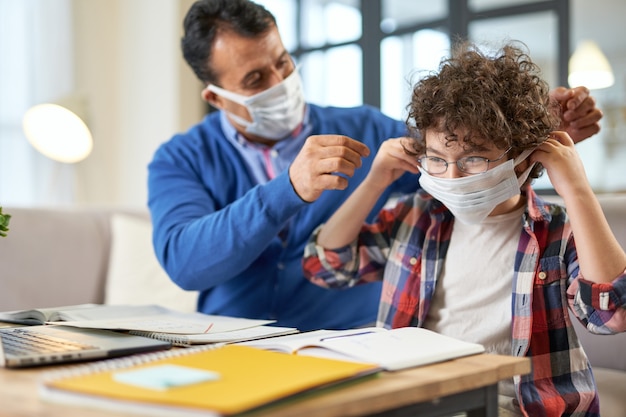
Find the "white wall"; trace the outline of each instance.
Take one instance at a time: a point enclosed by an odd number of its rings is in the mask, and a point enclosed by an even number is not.
[[[75,46],[75,88],[85,95],[88,101],[88,122],[94,137],[94,150],[90,157],[76,166],[76,202],[90,204],[111,204],[135,206],[145,206],[147,193],[147,165],[157,147],[175,133],[186,129],[202,117],[203,107],[200,97],[201,86],[182,59],[179,43],[182,32],[182,20],[192,1],[187,0],[73,0]]]
[[[72,200],[73,166],[57,163],[37,152],[27,141],[22,128],[22,118],[30,106],[62,97],[74,91],[74,54],[71,12],[72,8],[71,0],[26,0],[20,1],[0,0],[0,205],[39,205]]]

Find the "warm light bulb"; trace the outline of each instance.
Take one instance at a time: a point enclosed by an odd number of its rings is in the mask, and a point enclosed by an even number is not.
[[[81,118],[67,108],[54,104],[41,104],[33,107],[26,112],[23,121],[23,127],[27,138],[33,147],[46,156],[57,161],[67,163],[74,163],[83,160],[91,153],[93,146],[93,138],[88,128]]]
[[[591,41],[583,41],[576,49],[569,61],[569,73],[568,82],[570,87],[585,86],[590,89],[598,89],[610,87],[614,84],[614,76],[609,62],[596,43]]]

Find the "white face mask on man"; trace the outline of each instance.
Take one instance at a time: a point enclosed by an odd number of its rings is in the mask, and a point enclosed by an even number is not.
[[[305,103],[301,80],[297,68],[280,83],[252,96],[246,96],[231,92],[211,84],[207,89],[231,101],[245,106],[252,118],[252,123],[234,114],[229,112],[229,116],[236,122],[245,127],[245,132],[262,137],[277,141],[285,138],[298,127],[303,120]]]
[[[515,196],[520,194],[520,188],[528,177],[534,165],[533,163],[518,177],[515,172],[514,168],[527,158],[534,150],[525,150],[514,160],[509,160],[483,173],[457,178],[443,178],[432,176],[420,167],[421,174],[419,180],[421,187],[435,198],[441,202],[452,212],[456,219],[466,224],[479,224],[501,203]]]

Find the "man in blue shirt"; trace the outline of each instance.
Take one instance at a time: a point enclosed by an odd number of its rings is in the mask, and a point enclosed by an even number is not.
[[[303,276],[301,260],[305,244],[313,230],[330,216],[368,173],[375,152],[384,140],[407,134],[404,122],[391,119],[372,107],[343,108],[321,107],[305,102],[298,72],[280,37],[273,16],[261,6],[247,0],[200,0],[193,4],[185,19],[182,48],[185,59],[206,87],[202,92],[202,98],[218,109],[184,133],[178,134],[158,149],[149,167],[149,204],[154,230],[154,247],[159,260],[173,281],[184,289],[200,291],[197,310],[205,313],[277,320],[277,324],[307,330],[322,328],[349,328],[374,323],[381,287],[370,285],[338,291],[325,290],[310,283]],[[560,88],[552,94],[563,104],[563,127],[575,139],[581,140],[597,132],[602,115],[585,88],[569,89]],[[417,176],[407,173],[386,190],[371,213],[377,213],[392,194],[414,192],[418,186]]]

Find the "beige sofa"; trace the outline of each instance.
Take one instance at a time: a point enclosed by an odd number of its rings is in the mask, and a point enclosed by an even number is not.
[[[141,210],[98,208],[49,209],[4,207],[4,211],[12,215],[8,238],[0,238],[0,311],[49,306],[58,306],[85,303],[156,303],[185,311],[194,311],[197,294],[183,291],[171,283],[155,259],[150,242],[151,232],[148,213]],[[593,365],[600,392],[603,417],[626,417],[626,334],[607,336],[591,335],[579,325],[578,333]],[[605,214],[622,246],[626,248],[626,194],[620,195],[604,195],[600,197]]]
[[[0,311],[38,307],[48,307],[87,303],[130,304],[156,303],[183,311],[196,311],[197,293],[183,291],[171,282],[156,260],[151,244],[151,227],[147,210],[100,208],[22,208],[4,207],[3,212],[11,214],[10,229],[6,238],[0,239],[0,275],[2,283],[0,294]]]

